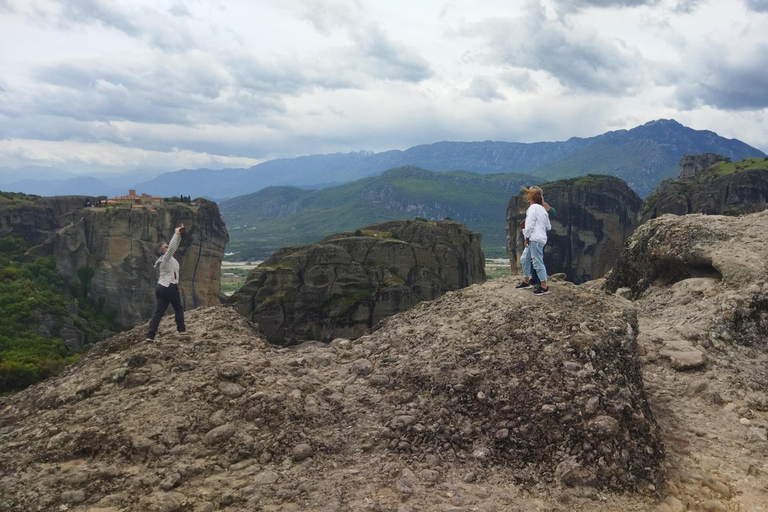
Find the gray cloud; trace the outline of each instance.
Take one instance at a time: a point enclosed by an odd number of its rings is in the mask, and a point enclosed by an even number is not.
[[[555,3],[564,10],[575,11],[590,7],[604,8],[619,7],[635,7],[645,5],[657,5],[662,0],[555,0]]]
[[[768,0],[745,0],[748,7],[753,10],[759,12],[768,12]]]
[[[473,78],[469,88],[465,91],[465,95],[479,99],[485,102],[490,102],[496,100],[504,100],[507,98],[498,89],[498,84],[493,80],[487,77],[478,76]]]
[[[557,21],[548,19],[541,4],[530,2],[523,17],[512,19],[490,19],[468,26],[462,31],[463,35],[486,41],[478,57],[486,63],[506,67],[545,71],[555,77],[566,88],[577,91],[620,96],[631,92],[643,78],[642,57],[636,49],[627,47],[621,41],[602,38],[590,28],[583,29],[566,25],[562,20]]]
[[[171,14],[175,16],[188,17],[192,16],[187,7],[181,2],[177,2],[167,11]]]
[[[338,29],[347,30],[362,23],[362,7],[358,0],[300,0],[288,2],[287,6],[300,18],[310,23],[320,34],[329,35]]]
[[[500,78],[508,85],[522,92],[536,92],[541,88],[528,70],[510,69],[500,74]]]
[[[410,82],[419,82],[432,76],[433,72],[428,62],[413,50],[401,44],[391,41],[387,35],[378,25],[371,24],[364,28],[355,30],[351,35],[356,45],[350,57],[353,61],[358,59],[353,55],[359,51],[360,57],[356,67],[377,78]]]
[[[66,28],[74,24],[90,25],[96,23],[119,31],[130,37],[144,39],[152,46],[167,51],[184,51],[197,46],[197,40],[183,20],[184,17],[173,13],[182,4],[177,4],[168,12],[164,13],[148,7],[137,8],[130,10],[117,3],[106,0],[62,0],[60,18],[58,22],[61,28]]]
[[[718,57],[716,50],[687,59],[688,66],[684,76],[680,78],[676,89],[675,98],[682,109],[693,109],[705,104],[720,109],[733,111],[763,109],[768,107],[768,69],[764,64],[768,59],[768,46],[763,45],[756,48],[751,59],[735,62],[729,60],[726,56]]]

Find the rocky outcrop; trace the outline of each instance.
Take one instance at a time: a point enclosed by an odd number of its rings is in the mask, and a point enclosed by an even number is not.
[[[623,248],[625,242],[635,229],[636,217],[641,205],[641,199],[623,180],[610,176],[588,175],[583,177],[557,181],[541,185],[545,201],[556,209],[556,215],[549,217],[553,228],[548,233],[548,240],[545,250],[545,263],[549,274],[565,273],[568,280],[577,283],[601,277],[610,270]],[[507,250],[514,273],[520,273],[520,259],[524,246],[520,226],[529,205],[523,192],[510,199],[507,211]]]
[[[704,337],[697,335],[696,340],[709,346],[730,342],[747,345],[758,344],[768,347],[768,267],[765,256],[768,250],[765,234],[768,230],[768,211],[738,217],[694,215],[660,217],[640,226],[631,238],[605,283],[607,289],[613,292],[623,288],[628,296],[635,299],[657,290],[666,295],[669,303],[670,290],[680,289],[681,299],[696,303],[699,310],[695,317],[688,317],[686,322],[676,321],[684,332],[697,322],[701,324],[697,331],[706,333]]]
[[[0,237],[10,234],[23,238],[32,245],[38,245],[47,240],[54,231],[69,222],[68,215],[85,207],[86,204],[96,204],[98,198],[90,196],[72,196],[42,197],[19,194],[9,194],[14,198],[0,199]]]
[[[420,301],[435,299],[446,292],[485,281],[484,257],[480,247],[480,235],[471,232],[458,223],[450,221],[430,222],[418,220],[387,222],[327,237],[318,244],[281,249],[251,272],[244,286],[227,301],[242,314],[257,323],[270,342],[281,344],[290,344],[309,339],[329,341],[335,337],[356,338],[384,318],[410,308]]]
[[[686,178],[693,177],[695,174],[712,166],[719,162],[730,162],[730,159],[714,153],[700,153],[702,154],[688,155],[681,157],[679,165],[680,169],[679,178]]]
[[[94,298],[104,296],[107,304],[118,310],[118,323],[128,326],[139,324],[149,319],[154,311],[155,303],[154,289],[157,282],[157,271],[153,265],[158,256],[159,242],[170,240],[174,227],[181,223],[185,223],[186,233],[175,256],[180,264],[180,290],[183,303],[186,309],[220,303],[220,267],[228,235],[215,203],[198,198],[192,205],[180,203],[166,203],[153,209],[97,208],[83,208],[67,214],[69,222],[52,235],[51,243],[59,272],[70,282],[87,286],[87,293]],[[83,268],[92,268],[93,278],[84,284],[77,270]]]
[[[764,159],[749,159],[738,162],[731,163],[722,157],[709,167],[700,169],[718,155],[707,154],[702,161],[689,162],[684,158],[681,162],[680,178],[676,180],[665,180],[645,199],[639,220],[641,224],[664,214],[684,215],[691,213],[701,213],[709,215],[737,215],[761,211],[766,208],[768,201],[768,166]],[[702,155],[694,155],[690,158],[698,157]]]
[[[0,508],[12,512],[35,510],[273,510],[541,510],[581,510],[652,510],[665,483],[664,447],[643,390],[641,370],[635,353],[637,326],[633,305],[622,298],[568,283],[552,283],[554,292],[532,309],[529,295],[515,291],[513,278],[503,278],[453,292],[385,320],[378,331],[351,341],[337,338],[330,345],[310,343],[288,350],[269,345],[249,321],[227,307],[201,308],[188,314],[191,340],[176,339],[172,325],[160,326],[163,343],[146,345],[142,328],[119,334],[83,356],[77,364],[62,375],[9,397],[0,397],[0,490]]]

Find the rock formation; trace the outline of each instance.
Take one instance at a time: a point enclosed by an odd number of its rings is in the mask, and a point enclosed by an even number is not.
[[[634,230],[641,201],[635,192],[619,178],[597,175],[588,175],[583,177],[557,181],[541,185],[545,201],[556,209],[556,215],[550,217],[552,230],[548,232],[548,240],[545,250],[545,263],[549,274],[565,273],[568,280],[577,283],[601,277],[611,268],[622,249],[626,240]],[[514,273],[520,273],[520,259],[524,247],[520,226],[529,205],[523,192],[510,199],[507,211],[507,250]]]
[[[736,215],[764,210],[768,201],[768,166],[763,159],[749,159],[732,163],[721,157],[710,166],[704,169],[700,168],[713,160],[712,154],[705,154],[703,160],[695,160],[699,155],[688,155],[681,160],[680,178],[676,180],[664,180],[645,201],[639,219],[641,223],[668,213],[679,215],[691,213],[702,213],[710,215]]]
[[[220,267],[228,235],[215,203],[197,198],[193,204],[167,203],[152,209],[100,208],[86,208],[77,210],[69,219],[69,223],[56,231],[51,240],[59,272],[70,282],[78,283],[78,269],[85,267],[94,269],[88,292],[93,297],[105,296],[106,304],[118,310],[118,323],[128,326],[139,324],[150,318],[155,308],[154,288],[157,282],[157,271],[153,265],[158,256],[159,242],[170,240],[174,227],[181,223],[185,223],[186,233],[175,256],[180,264],[180,290],[183,303],[186,309],[220,303]]]
[[[155,307],[154,289],[157,279],[157,270],[152,266],[158,255],[158,242],[170,240],[175,226],[182,221],[187,226],[187,233],[175,257],[180,261],[180,290],[185,308],[219,304],[220,266],[228,235],[215,203],[200,198],[191,205],[181,203],[166,203],[153,209],[89,208],[87,204],[97,205],[99,198],[86,196],[37,197],[33,200],[0,202],[0,235],[13,234],[37,245],[28,251],[32,257],[55,255],[57,270],[73,286],[87,285],[87,293],[95,299],[103,295],[106,304],[118,310],[117,322],[126,326],[135,325],[149,319]],[[77,270],[85,267],[93,269],[93,277],[86,283],[82,283]]]
[[[480,247],[480,235],[469,231],[460,224],[452,221],[431,222],[417,221],[392,221],[326,237],[318,244],[281,249],[251,272],[244,286],[227,301],[242,314],[257,323],[269,341],[287,345],[309,339],[328,341],[336,337],[358,337],[381,320],[395,313],[409,309],[419,301],[434,299],[448,291],[468,286],[485,280],[484,257]]]
[[[729,162],[730,159],[714,153],[700,153],[702,154],[688,155],[681,157],[679,165],[680,169],[679,178],[689,178],[695,176],[695,174],[712,166],[719,162]]]
[[[0,400],[0,490],[0,509],[16,512],[34,510],[202,511],[207,510],[399,510],[559,510],[601,506],[600,510],[649,510],[664,487],[664,447],[643,390],[640,368],[635,352],[636,318],[632,304],[618,297],[567,283],[553,283],[554,293],[534,309],[509,277],[449,293],[384,321],[380,330],[352,341],[337,338],[329,345],[310,343],[282,350],[266,342],[249,321],[227,307],[200,308],[188,314],[192,340],[176,339],[171,325],[160,326],[164,343],[147,346],[141,328],[120,334],[91,351],[61,376]]]

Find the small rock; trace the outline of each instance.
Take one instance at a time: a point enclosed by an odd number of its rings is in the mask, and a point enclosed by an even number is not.
[[[482,460],[487,459],[490,455],[490,450],[487,448],[479,448],[475,450],[474,450],[472,454],[473,458],[480,460]]]
[[[218,370],[219,377],[229,380],[234,380],[240,377],[244,374],[244,368],[237,366],[226,366]]]
[[[223,381],[218,384],[218,390],[224,395],[230,398],[238,398],[244,394],[245,390],[242,386],[234,382],[228,381]]]
[[[439,481],[439,472],[435,470],[429,469],[423,469],[420,474],[421,478],[426,481],[433,483]]]
[[[303,443],[295,446],[292,452],[292,457],[295,462],[300,462],[312,456],[313,452],[312,448],[309,444]]]
[[[215,508],[214,504],[210,502],[206,502],[198,505],[194,510],[194,512],[214,512]]]
[[[279,480],[279,476],[277,473],[270,471],[265,471],[256,475],[253,480],[253,484],[257,486],[271,485],[275,483]]]
[[[410,496],[414,492],[410,482],[406,478],[402,478],[397,481],[396,485],[396,489],[398,493],[404,497]]]
[[[372,373],[373,367],[370,361],[366,359],[358,359],[352,363],[351,370],[354,373],[361,376],[366,376]]]
[[[589,422],[589,428],[599,436],[602,437],[609,437],[616,434],[618,432],[619,426],[618,421],[610,416],[602,415],[596,417]]]
[[[727,499],[731,498],[732,494],[729,487],[724,483],[719,481],[712,478],[705,478],[701,480],[701,485],[708,487],[722,496]]]
[[[186,501],[186,498],[183,494],[175,492],[169,493],[155,493],[150,498],[150,504],[148,508],[148,512],[177,512],[181,510],[183,505]]]
[[[236,433],[236,429],[234,425],[230,423],[215,428],[208,432],[203,439],[203,444],[209,446],[220,443],[229,439]]]
[[[173,473],[161,482],[160,487],[164,490],[168,491],[177,486],[181,480],[181,475],[178,473]]]
[[[431,454],[427,454],[425,458],[426,465],[431,469],[433,469],[437,466],[439,462],[438,458],[434,455]]]
[[[727,507],[722,503],[718,501],[712,500],[708,500],[703,503],[702,508],[705,512],[727,512]]]
[[[505,428],[499,430],[495,433],[495,437],[500,440],[508,438],[509,434],[509,430]]]

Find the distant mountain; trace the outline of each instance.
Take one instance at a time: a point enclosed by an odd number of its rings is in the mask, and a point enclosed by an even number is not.
[[[690,129],[673,120],[660,120],[647,123],[631,130],[612,131],[594,138],[591,143],[534,170],[533,174],[551,181],[594,173],[620,177],[643,198],[649,194],[662,179],[678,177],[680,159],[684,154],[714,153],[727,157],[734,161],[765,156],[763,152],[735,139],[726,139],[711,131]]]
[[[226,251],[235,253],[230,259],[240,260],[263,259],[281,247],[315,242],[332,233],[355,229],[375,222],[422,217],[431,220],[440,220],[449,217],[482,234],[484,251],[490,256],[506,256],[505,216],[509,198],[520,191],[520,186],[533,184],[529,175],[512,173],[483,175],[462,171],[434,172],[409,166],[388,171],[383,174],[335,187],[312,191],[306,191],[291,187],[269,187],[256,193],[221,202],[219,206],[231,238]]]
[[[20,168],[10,168],[4,167],[0,168],[0,187],[7,184],[19,182],[27,180],[39,180],[43,181],[54,180],[63,180],[78,177],[75,174],[58,169],[49,167],[35,166],[27,166]],[[20,190],[17,192],[25,192]]]
[[[11,192],[22,192],[26,194],[33,194],[43,196],[72,195],[101,196],[107,196],[112,197],[126,194],[128,190],[118,189],[110,186],[98,179],[91,177],[75,177],[67,179],[50,179],[46,180],[36,179],[27,179],[10,183],[0,184],[0,189]]]
[[[664,178],[676,176],[679,159],[685,154],[712,152],[737,160],[766,156],[763,152],[735,139],[726,139],[713,132],[688,128],[673,120],[657,120],[630,130],[612,131],[592,138],[572,138],[563,142],[518,143],[514,142],[441,142],[413,147],[403,151],[395,150],[378,153],[364,151],[342,154],[315,155],[269,161],[247,169],[211,170],[207,169],[185,170],[162,174],[156,178],[136,185],[135,189],[158,195],[188,195],[224,199],[259,190],[269,186],[319,187],[332,182],[348,182],[382,173],[389,169],[410,165],[434,171],[462,170],[480,174],[506,173],[511,172],[530,174],[549,180],[595,173],[613,175],[623,178],[643,198]]]

